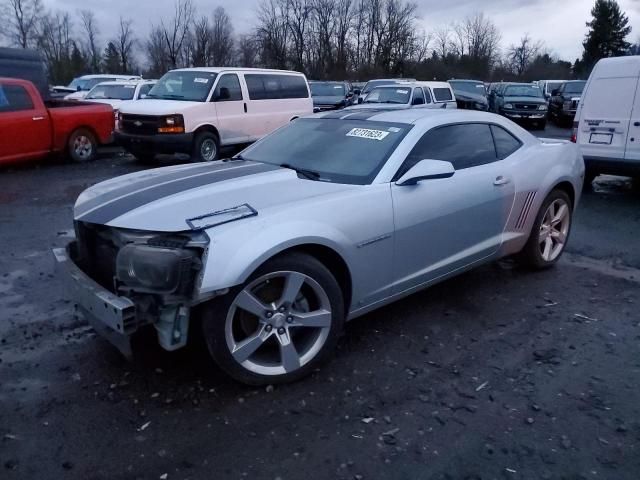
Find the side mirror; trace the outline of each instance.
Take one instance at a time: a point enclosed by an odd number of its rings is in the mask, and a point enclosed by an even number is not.
[[[80,88],[82,87],[78,85],[76,89],[77,92],[79,92],[83,89]]]
[[[425,159],[418,162],[396,181],[396,185],[401,186],[410,185],[414,185],[423,180],[448,178],[454,175],[455,170],[451,162],[437,160]]]
[[[360,95],[361,91],[360,89],[354,89],[353,92],[353,94],[358,95]]]
[[[215,97],[215,101],[220,101],[229,100],[231,97],[229,89],[226,87],[220,87]]]
[[[358,104],[362,104],[364,100],[364,98],[360,96],[358,98]]]

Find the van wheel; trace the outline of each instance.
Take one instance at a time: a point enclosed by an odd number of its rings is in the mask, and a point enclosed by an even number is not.
[[[69,155],[73,161],[79,163],[94,160],[97,154],[97,142],[95,137],[89,130],[80,128],[74,131],[70,136],[68,142],[68,149]]]
[[[556,189],[551,192],[542,204],[532,227],[530,236],[524,248],[517,256],[520,263],[534,269],[544,269],[553,266],[558,260],[564,251],[569,237],[572,221],[572,203],[566,192]]]
[[[257,269],[244,284],[233,289],[227,294],[206,304],[202,316],[203,333],[210,352],[216,363],[234,379],[250,385],[259,385],[292,382],[310,373],[324,361],[334,349],[342,330],[345,315],[342,292],[335,278],[327,268],[314,257],[299,253],[289,253],[270,260]]]
[[[191,157],[191,161],[196,162],[200,162],[213,161],[219,159],[219,138],[213,133],[204,131],[197,134],[195,138],[193,149]]]

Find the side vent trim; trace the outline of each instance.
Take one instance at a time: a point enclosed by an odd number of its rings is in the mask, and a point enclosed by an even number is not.
[[[522,230],[526,224],[527,220],[537,192],[535,191],[527,193],[523,206],[522,210],[516,222],[515,227],[516,230]]]

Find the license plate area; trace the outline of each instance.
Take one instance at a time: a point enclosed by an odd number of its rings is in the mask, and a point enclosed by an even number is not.
[[[611,145],[613,136],[613,134],[609,133],[591,133],[589,141],[590,144]]]

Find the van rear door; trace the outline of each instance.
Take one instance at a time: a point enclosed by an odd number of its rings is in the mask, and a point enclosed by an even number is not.
[[[580,112],[577,136],[577,143],[581,146],[582,152],[585,158],[593,157],[599,160],[621,160],[625,158],[625,152],[628,142],[633,137],[629,135],[629,126],[638,84],[638,76],[640,72],[640,64],[634,62],[634,65],[627,63],[600,61],[594,69],[585,88],[580,105]]]

